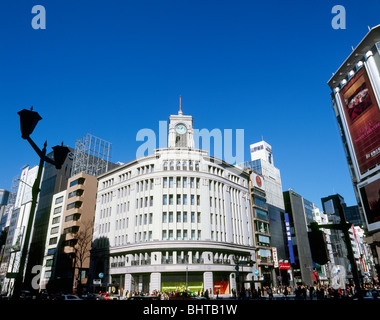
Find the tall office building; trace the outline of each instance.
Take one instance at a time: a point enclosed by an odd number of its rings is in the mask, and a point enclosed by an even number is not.
[[[66,189],[68,180],[70,177],[72,161],[72,157],[69,155],[63,164],[61,169],[57,170],[53,164],[45,163],[42,177],[38,203],[35,214],[30,248],[28,253],[28,257],[26,270],[25,283],[31,285],[31,280],[35,275],[31,271],[35,265],[42,265],[44,254],[45,241],[47,236],[50,213],[53,195]],[[48,157],[53,158],[53,153],[49,153]],[[74,150],[69,147],[72,152]]]
[[[372,28],[329,80],[328,84],[332,91],[331,97],[343,144],[359,209],[367,232],[366,240],[371,246],[376,262],[379,274],[380,236],[380,109],[380,25]]]
[[[208,290],[213,294],[230,294],[246,281],[251,281],[253,277],[252,267],[240,264],[240,277],[236,278],[235,259],[243,261],[255,260],[255,255],[250,198],[248,186],[249,174],[245,171],[209,155],[207,151],[194,148],[193,127],[193,117],[184,115],[181,109],[177,115],[170,116],[169,125],[168,148],[156,149],[154,153],[132,161],[99,176],[99,180],[91,262],[91,272],[96,288],[112,286],[122,294],[136,290],[145,292],[182,290],[187,289],[194,291]]]
[[[286,270],[278,269],[276,260],[289,262],[289,253],[287,247],[285,217],[285,210],[282,187],[280,170],[275,167],[273,153],[271,145],[264,141],[261,141],[250,145],[251,160],[239,165],[241,167],[250,169],[259,174],[263,180],[262,187],[265,193],[266,200],[267,220],[269,225],[268,232],[270,231],[270,241],[269,245],[272,251],[276,251],[273,258],[273,253],[270,254],[271,264],[272,269],[276,265],[275,272],[271,276],[273,284],[277,284],[276,280],[281,275],[282,283],[286,284],[292,277]]]
[[[15,277],[18,272],[25,272],[20,270],[19,269],[19,265],[21,256],[21,252],[24,246],[28,246],[30,244],[25,242],[25,234],[32,204],[32,186],[37,176],[38,170],[38,166],[31,168],[29,166],[25,166],[22,171],[20,178],[20,182],[13,210],[11,210],[10,223],[9,227],[2,260],[1,263],[1,271],[5,271],[5,276],[2,280],[2,286],[1,291],[10,293],[13,287]]]
[[[303,283],[307,285],[313,285],[312,273],[314,268],[309,243],[307,221],[308,212],[310,209],[310,202],[305,199],[300,195],[291,190],[283,192],[286,214],[286,219],[289,225],[289,234],[287,243],[290,254],[290,261],[293,267],[294,283],[299,284]]]

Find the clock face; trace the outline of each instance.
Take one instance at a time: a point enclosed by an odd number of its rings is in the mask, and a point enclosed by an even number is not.
[[[180,124],[176,126],[176,132],[179,134],[185,134],[187,130],[186,126],[182,124]]]

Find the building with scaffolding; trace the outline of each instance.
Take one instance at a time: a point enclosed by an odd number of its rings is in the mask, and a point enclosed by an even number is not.
[[[80,173],[83,173],[94,176],[98,176],[106,172],[110,169],[115,165],[109,162],[111,155],[112,147],[111,143],[99,138],[92,135],[88,133],[76,141],[71,176],[74,176]]]

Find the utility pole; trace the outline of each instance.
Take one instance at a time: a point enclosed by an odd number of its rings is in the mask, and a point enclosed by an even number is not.
[[[327,229],[340,230],[343,232],[347,250],[347,255],[350,262],[352,274],[355,286],[359,300],[363,298],[362,293],[358,270],[354,255],[350,237],[349,231],[351,224],[347,222],[345,215],[344,209],[340,199],[339,198],[338,208],[340,219],[340,224],[324,224],[322,225],[315,222],[310,223],[309,228],[313,230],[318,229]]]

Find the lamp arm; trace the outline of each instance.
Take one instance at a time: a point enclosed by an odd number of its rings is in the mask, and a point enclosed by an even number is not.
[[[32,139],[31,139],[29,135],[26,139],[30,144],[39,156],[40,158],[49,163],[55,165],[55,161],[45,155],[45,152],[42,152]],[[44,149],[46,150],[47,142],[45,141],[44,145]]]

